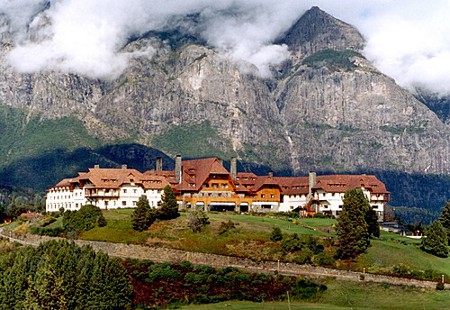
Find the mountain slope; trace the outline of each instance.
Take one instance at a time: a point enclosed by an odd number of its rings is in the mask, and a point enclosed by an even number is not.
[[[404,172],[448,174],[450,170],[449,128],[428,108],[391,79],[378,71],[361,53],[365,43],[358,30],[313,6],[275,42],[289,46],[290,58],[282,64],[273,68],[272,78],[260,78],[256,67],[248,63],[238,62],[205,44],[198,34],[184,31],[182,27],[147,33],[131,39],[122,49],[130,55],[130,64],[118,79],[112,80],[95,80],[78,75],[50,71],[31,74],[24,74],[14,71],[7,62],[8,53],[15,44],[7,33],[2,34],[0,52],[0,100],[2,105],[24,110],[25,126],[34,118],[38,124],[52,120],[72,119],[79,126],[79,130],[71,131],[55,127],[52,133],[70,136],[65,143],[53,146],[72,151],[78,142],[80,147],[93,147],[127,141],[160,148],[172,155],[182,152],[184,157],[215,155],[226,157],[236,156],[242,160],[270,166],[276,171],[305,172],[310,170],[341,171],[387,170]],[[29,39],[37,43],[42,39],[40,30],[49,22],[43,10],[30,25]],[[6,138],[2,138],[1,145],[4,153],[14,152],[13,144]],[[90,140],[77,142],[76,132]],[[22,131],[28,138],[34,140],[32,132]],[[16,157],[27,154],[25,146]],[[191,24],[196,22],[196,16],[188,19]],[[17,137],[12,140],[28,141],[23,137]],[[2,19],[1,23],[7,25],[8,20]]]

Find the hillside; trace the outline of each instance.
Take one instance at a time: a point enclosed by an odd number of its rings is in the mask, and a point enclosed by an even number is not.
[[[97,163],[113,166],[128,162],[126,157],[109,157],[98,151],[102,147],[127,144],[140,144],[139,148],[156,148],[172,156],[180,152],[184,157],[219,156],[226,159],[235,156],[250,167],[270,168],[283,174],[304,174],[311,170],[333,172],[352,172],[369,171],[388,176],[385,181],[395,197],[396,181],[391,182],[389,175],[397,175],[418,184],[407,188],[397,197],[407,197],[393,204],[438,209],[449,196],[447,192],[439,194],[425,194],[416,200],[415,190],[425,185],[418,180],[430,178],[447,185],[450,165],[449,127],[445,124],[447,117],[440,102],[428,107],[375,68],[363,55],[365,40],[356,28],[314,7],[302,14],[294,24],[272,43],[287,46],[289,57],[283,63],[271,66],[269,75],[262,77],[256,66],[237,61],[207,44],[198,27],[200,16],[195,14],[172,20],[158,31],[150,31],[130,38],[120,51],[130,54],[129,65],[119,77],[114,79],[93,79],[77,74],[49,70],[36,73],[19,73],[9,65],[8,56],[15,43],[9,19],[1,15],[2,32],[0,50],[0,123],[2,127],[0,153],[5,159],[1,165],[1,184],[28,187],[43,190],[60,179]],[[51,21],[47,16],[50,5],[45,7],[30,21],[27,41],[39,44],[44,40]],[[152,165],[149,156],[139,163],[145,169]]]

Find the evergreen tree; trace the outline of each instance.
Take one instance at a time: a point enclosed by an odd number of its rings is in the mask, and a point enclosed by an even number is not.
[[[274,242],[277,242],[282,240],[283,239],[283,235],[280,228],[278,227],[274,227],[270,235],[270,240]]]
[[[143,231],[147,229],[154,221],[155,219],[147,198],[144,194],[139,199],[133,212],[132,217],[133,229],[139,231]]]
[[[450,200],[446,202],[439,219],[446,232],[448,239],[448,245],[450,245]]]
[[[434,221],[430,226],[425,229],[425,235],[422,239],[422,243],[421,248],[425,251],[437,256],[442,257],[448,257],[448,241],[446,232],[442,224],[438,221]]]
[[[339,215],[337,227],[338,243],[339,243],[337,253],[338,258],[352,258],[364,252],[370,245],[368,225],[365,219],[365,215],[367,208],[368,202],[361,189],[351,189],[345,193],[343,201],[343,208],[341,214]]]
[[[177,202],[176,197],[172,189],[168,184],[164,189],[164,193],[161,199],[161,205],[157,213],[157,218],[161,220],[168,220],[176,218],[180,216],[179,212],[178,211],[178,206]]]
[[[370,206],[368,202],[367,204],[369,208],[365,213],[365,218],[367,225],[368,223],[368,228],[369,236],[373,236],[378,238],[380,235],[380,228],[378,220],[378,217],[375,210],[373,210]]]

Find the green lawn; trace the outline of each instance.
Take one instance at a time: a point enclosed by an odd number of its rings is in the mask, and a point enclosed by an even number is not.
[[[381,240],[371,240],[371,246],[366,253],[361,255],[358,259],[358,264],[361,269],[364,267],[368,270],[375,271],[401,264],[405,265],[412,270],[419,270],[423,271],[430,269],[446,274],[450,275],[450,258],[440,258],[420,250],[420,240],[414,240],[391,233],[381,233]]]
[[[114,210],[104,210],[102,211],[107,221],[107,225],[104,227],[97,227],[91,230],[81,233],[80,238],[86,240],[93,240],[110,242],[121,243],[145,243],[149,236],[148,232],[139,232],[132,229],[131,214],[133,213],[133,209],[116,209]]]
[[[386,284],[366,283],[329,280],[326,284],[328,288],[317,300],[305,302],[299,301],[291,301],[291,309],[428,309],[448,309],[450,301],[450,291],[430,291],[413,288],[393,286]],[[257,303],[237,301],[231,301],[214,304],[202,305],[191,305],[182,307],[181,309],[192,310],[239,309],[289,309],[287,301],[279,302]]]

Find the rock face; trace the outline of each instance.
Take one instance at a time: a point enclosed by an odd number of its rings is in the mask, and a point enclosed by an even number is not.
[[[112,140],[127,138],[151,146],[154,138],[176,127],[192,125],[208,121],[218,134],[211,144],[219,149],[234,153],[241,159],[271,165],[274,169],[304,172],[313,169],[346,171],[382,169],[434,173],[450,173],[450,161],[449,129],[435,114],[408,92],[396,85],[392,79],[382,74],[359,53],[364,46],[364,40],[357,30],[315,7],[305,13],[276,43],[287,44],[291,53],[291,58],[274,71],[274,77],[270,79],[259,79],[256,66],[243,72],[238,64],[197,40],[184,37],[177,33],[183,40],[180,45],[164,40],[159,33],[148,34],[127,44],[123,50],[131,52],[149,48],[155,51],[152,55],[134,56],[127,69],[118,79],[111,81],[92,80],[78,75],[53,72],[34,74],[19,74],[7,65],[6,58],[12,44],[8,36],[3,33],[0,58],[0,103],[41,114],[42,118],[56,119],[72,114],[83,121],[90,132],[100,138]],[[7,19],[0,17],[0,27],[7,27]]]

